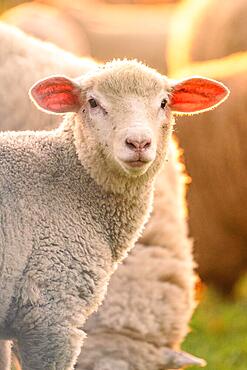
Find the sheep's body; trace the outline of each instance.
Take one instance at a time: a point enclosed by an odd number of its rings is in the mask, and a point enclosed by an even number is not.
[[[32,130],[41,129],[49,129],[57,125],[58,120],[57,116],[43,115],[32,105],[28,96],[28,90],[36,81],[50,74],[57,74],[62,73],[71,77],[75,77],[84,73],[95,67],[96,63],[93,60],[85,58],[79,58],[51,44],[43,42],[28,36],[19,30],[0,21],[0,81],[7,81],[5,86],[2,82],[0,91],[1,101],[0,109],[1,125],[1,130],[22,130],[29,129],[31,125]],[[6,93],[6,86],[15,86],[10,95]]]

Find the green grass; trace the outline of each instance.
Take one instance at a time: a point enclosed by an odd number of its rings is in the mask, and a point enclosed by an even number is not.
[[[247,278],[245,282],[240,283],[237,289],[237,299],[233,302],[226,301],[218,296],[213,290],[207,289],[199,306],[192,320],[191,327],[192,331],[188,336],[183,346],[183,349],[206,360],[208,364],[205,370],[247,370]],[[197,369],[195,366],[189,369]]]

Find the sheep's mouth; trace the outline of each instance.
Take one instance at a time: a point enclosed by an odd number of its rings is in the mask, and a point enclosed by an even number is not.
[[[133,175],[134,177],[138,176],[138,177],[142,175],[146,172],[150,165],[151,165],[152,161],[148,161],[141,159],[140,159],[131,160],[119,161],[121,166],[125,173],[132,177]]]
[[[127,161],[125,161],[125,165],[126,163],[129,167],[136,168],[142,167],[148,163],[147,161],[144,161],[140,159],[139,160]]]

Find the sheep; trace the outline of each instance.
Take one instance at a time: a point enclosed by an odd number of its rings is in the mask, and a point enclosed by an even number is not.
[[[247,4],[245,0],[228,1],[214,0],[184,0],[178,7],[174,15],[173,21],[171,23],[170,34],[168,38],[167,53],[168,74],[172,76],[176,71],[193,62],[198,62],[226,57],[234,53],[247,51],[246,30]]]
[[[15,7],[5,12],[1,17],[3,21],[16,26],[20,28],[24,31],[42,40],[51,42],[68,51],[76,54],[86,56],[90,54],[89,42],[85,33],[79,25],[68,14],[48,5],[36,3],[25,3]]]
[[[210,0],[200,22],[194,39],[192,43],[191,52],[191,60],[198,61],[203,61],[225,57],[231,54],[247,50],[246,33],[247,4],[245,0],[239,0],[232,2],[228,2],[224,3],[224,12],[221,14],[222,7],[222,3],[220,0],[214,1]],[[214,43],[208,41],[214,37],[216,37]],[[206,27],[210,33],[205,33]],[[201,48],[202,43],[205,47]],[[219,30],[220,28],[220,32],[216,32]],[[220,17],[216,14],[221,15]]]
[[[70,53],[58,48],[52,44],[46,43],[27,35],[13,26],[0,22],[0,60],[1,98],[2,103],[0,106],[1,130],[20,130],[30,129],[29,122],[33,122],[31,129],[35,130],[38,129],[53,128],[58,125],[58,117],[49,115],[42,117],[35,107],[31,105],[28,96],[28,91],[31,85],[36,81],[50,74],[61,73],[74,77],[85,73],[94,68],[98,64],[94,61],[86,58],[79,58]],[[7,99],[5,87],[8,86],[13,87],[11,94]],[[19,108],[13,111],[13,107]],[[2,81],[6,81],[4,85]]]
[[[246,228],[247,216],[245,204],[246,194],[246,147],[245,142],[247,134],[246,125],[247,73],[247,52],[234,54],[232,56],[213,61],[194,64],[182,70],[177,76],[190,75],[191,71],[203,74],[211,78],[219,78],[230,87],[232,98],[225,103],[224,110],[219,109],[200,116],[191,117],[190,124],[194,125],[193,130],[187,131],[186,122],[190,119],[183,117],[178,121],[176,134],[186,154],[185,159],[186,167],[193,180],[188,194],[188,201],[190,217],[190,228],[195,240],[195,257],[198,263],[198,269],[202,278],[206,283],[213,284],[220,292],[231,297],[234,293],[234,287],[240,276],[246,271],[247,261],[246,236]],[[204,163],[198,168],[198,160]],[[196,141],[198,145],[194,145]]]
[[[111,4],[96,0],[71,1],[71,2],[59,0],[60,1],[44,1],[50,5],[50,10],[34,1],[15,7],[4,14],[4,21],[9,22],[29,32],[35,36],[44,37],[48,40],[54,42],[61,41],[56,27],[53,29],[53,24],[58,22],[57,15],[59,13],[61,19],[58,23],[62,23],[67,31],[63,38],[63,42],[60,46],[71,51],[71,46],[77,46],[72,50],[77,53],[81,51],[84,56],[85,46],[80,49],[81,39],[81,35],[85,40],[85,34],[89,44],[90,55],[103,62],[116,57],[123,58],[137,58],[144,61],[157,69],[160,73],[167,73],[167,67],[164,61],[169,28],[175,8],[175,4],[163,5],[158,6],[148,5],[144,7],[136,4],[130,6],[121,4]],[[43,28],[43,19],[47,25],[47,20],[50,20],[50,24]],[[38,28],[33,18],[38,22],[42,29]],[[148,49],[145,44],[149,45]]]
[[[185,216],[183,212],[184,192],[184,184],[186,180],[184,176],[182,165],[178,163],[177,152],[173,145],[168,163],[158,176],[154,200],[154,210],[148,225],[142,237],[138,248],[132,258],[132,264],[125,263],[124,268],[118,269],[110,286],[110,293],[111,297],[107,298],[104,305],[99,312],[102,327],[109,325],[108,320],[110,310],[118,310],[118,292],[124,289],[123,283],[127,276],[144,264],[143,257],[147,256],[146,247],[151,245],[154,252],[161,247],[172,251],[159,253],[159,259],[148,258],[149,269],[153,267],[154,274],[157,262],[165,269],[169,266],[173,266],[173,271],[169,268],[170,274],[167,279],[163,276],[162,285],[159,279],[159,274],[155,282],[155,274],[151,286],[157,286],[157,298],[159,289],[162,293],[163,286],[170,285],[163,297],[161,311],[156,311],[154,319],[158,322],[160,317],[164,317],[168,330],[162,333],[162,345],[177,349],[187,332],[187,326],[195,306],[193,293],[194,285],[194,278],[192,257]],[[45,72],[49,73],[56,72],[57,65],[59,60],[59,72],[67,73],[71,76],[75,76],[76,71],[80,70],[80,63],[82,64],[81,73],[85,68],[85,60],[77,58],[68,54],[63,55],[63,51],[46,44],[33,39],[12,27],[0,23],[0,43],[5,47],[1,49],[0,57],[1,61],[5,60],[8,67],[8,75],[4,69],[1,75],[1,85],[4,93],[4,86],[8,85],[12,92],[11,97],[18,108],[19,115],[13,109],[9,109],[10,98],[8,104],[0,105],[1,117],[7,117],[7,124],[2,119],[0,129],[50,129],[58,125],[58,116],[45,115],[40,111],[32,109],[25,94],[19,92],[27,91],[29,86],[37,79],[44,77]],[[84,361],[90,358],[94,361],[100,352],[96,347],[94,335],[90,336],[92,323],[98,317],[94,315],[86,329],[89,336],[87,345],[92,351],[88,349],[82,356]],[[114,348],[117,332],[114,327],[110,327],[112,335],[108,337],[108,348]],[[16,65],[21,56],[22,64],[18,63],[22,77],[16,88]],[[149,361],[155,369],[160,363],[160,357],[151,355]],[[181,357],[174,353],[177,363],[181,364],[182,358],[185,364],[193,360],[185,356]],[[142,308],[151,306],[147,297],[142,303]],[[174,291],[179,302],[175,311],[174,309]],[[179,270],[179,276],[183,276],[183,287],[177,276]],[[120,310],[122,318],[127,315],[126,310]],[[133,286],[140,284],[137,278],[133,282]],[[134,347],[140,350],[140,359],[143,355],[140,346]],[[135,287],[129,296],[135,296]],[[163,356],[164,366],[167,362],[167,357]],[[173,309],[174,315],[166,315]],[[136,325],[135,332],[140,332],[139,327]],[[135,361],[130,355],[128,362]],[[58,58],[53,57],[58,49]],[[32,59],[35,51],[35,66]],[[154,325],[158,334],[160,328]],[[64,57],[64,67],[61,61]],[[151,352],[145,351],[146,356]],[[143,295],[147,292],[143,288]],[[53,118],[51,123],[49,117]],[[6,50],[9,50],[6,57]],[[128,344],[128,337],[125,338]],[[142,341],[146,341],[145,336]]]
[[[160,254],[159,263],[165,271],[171,262],[174,267],[174,275],[179,270],[183,277],[184,285],[176,299],[177,307],[174,311],[173,304],[168,292],[180,287],[179,279],[168,276],[166,282],[165,277],[162,284],[157,282],[153,279],[152,287],[157,286],[157,289],[162,289],[162,285],[171,284],[171,288],[164,295],[164,301],[160,312],[156,312],[154,318],[158,323],[159,317],[166,317],[166,322],[168,329],[166,333],[162,332],[162,340],[161,345],[177,348],[183,339],[187,331],[188,322],[195,306],[193,294],[193,272],[192,255],[190,249],[190,242],[187,236],[185,215],[182,214],[184,197],[184,177],[175,154],[175,149],[171,151],[170,159],[156,181],[156,191],[154,201],[154,210],[148,227],[141,240],[144,245],[149,245],[149,251],[154,250],[155,255],[156,245],[165,248],[171,248],[171,252],[167,251]],[[0,59],[7,58],[2,54],[11,46],[10,53],[11,57],[6,60],[9,70],[9,75],[2,74],[1,82],[3,86],[7,77],[8,87],[15,86],[15,59],[19,57],[19,51],[20,43],[15,42],[20,40],[21,34],[22,47],[27,49],[21,65],[21,74],[26,76],[25,66],[30,65],[32,54],[38,55],[40,49],[45,50],[46,60],[45,69],[52,73],[56,70],[57,60],[53,57],[54,49],[44,43],[36,41],[35,45],[32,41],[32,53],[29,49],[31,38],[18,31],[3,24],[2,29],[1,39],[4,50],[0,55]],[[27,91],[30,84],[37,78],[43,77],[43,56],[40,64],[38,58],[35,62],[35,68],[29,69],[28,74],[25,78],[20,80],[19,89],[12,89],[11,98],[14,98],[15,104],[24,110],[22,116],[22,121],[16,124],[14,119],[19,118],[20,114],[12,117],[14,110],[8,111],[6,105],[0,106],[2,117],[8,117],[8,125],[1,121],[1,129],[14,129],[17,125],[18,129],[51,128],[57,124],[57,119],[52,121],[49,128],[48,114],[44,116],[39,110],[34,117],[34,123],[29,116],[30,108],[23,95],[18,90]],[[110,288],[110,296],[99,312],[102,327],[109,325],[107,312],[118,306],[118,300],[113,297],[118,297],[118,292],[123,290],[125,286],[121,283],[132,270],[138,270],[146,265],[151,266],[151,257],[146,262],[140,257],[148,255],[139,248],[132,258],[131,266],[127,262],[124,269],[117,270]],[[65,69],[72,77],[80,62],[79,58],[75,68],[75,57],[65,58]],[[89,336],[88,343],[89,348],[95,348],[94,342],[95,336],[90,337],[90,332],[94,318],[92,318],[91,323],[86,329]],[[92,359],[100,353],[88,351],[82,355],[85,362],[88,355]],[[138,278],[133,282],[130,296],[136,296],[135,286],[139,284]],[[111,327],[112,337],[111,343],[115,343],[114,336],[115,327]],[[159,366],[159,357],[151,357],[157,362],[151,367]],[[147,307],[151,305],[147,297],[142,304]],[[173,315],[165,315],[169,310],[173,310]],[[11,30],[11,36],[6,37],[8,30]],[[121,316],[125,317],[125,312],[121,311]],[[164,367],[167,358],[163,357]],[[173,251],[176,251],[176,262]],[[153,271],[156,269],[156,258]],[[63,52],[59,50],[59,57]],[[140,331],[137,326],[135,332]],[[133,259],[136,263],[133,268]],[[189,359],[184,359],[185,364]],[[140,313],[136,311],[136,317]],[[182,266],[180,260],[184,261]],[[110,345],[106,347],[113,349]],[[14,123],[14,127],[9,125]]]
[[[229,101],[225,111],[211,112],[204,117],[196,117],[192,119],[197,123],[192,135],[186,131],[186,125],[181,125],[178,134],[182,146],[187,151],[186,164],[193,179],[189,194],[190,220],[190,226],[192,233],[195,237],[195,256],[198,263],[198,271],[205,282],[214,285],[219,292],[229,297],[233,297],[235,284],[246,269],[246,249],[245,244],[246,234],[243,226],[246,221],[246,213],[237,195],[243,194],[242,186],[245,180],[245,166],[240,149],[239,143],[244,132],[244,114],[242,110],[246,94],[243,83],[246,77],[247,47],[245,32],[246,22],[247,3],[243,0],[228,2],[205,0],[200,1],[190,0],[183,2],[174,18],[168,49],[168,67],[169,75],[173,77],[185,75],[195,71],[212,78],[219,78],[229,84],[239,101],[244,101],[242,106]],[[204,168],[197,166],[198,158],[202,155],[200,149],[203,145],[207,154]],[[218,135],[214,142],[207,139],[212,137],[213,133],[224,137],[224,141],[218,143]],[[195,138],[201,145],[195,147],[194,142]],[[225,130],[225,123],[230,126],[230,130]],[[231,219],[233,213],[238,216]],[[227,163],[226,155],[230,155]],[[220,11],[224,5],[224,12]],[[237,178],[234,171],[238,172]]]
[[[0,337],[5,340],[17,338],[23,369],[72,369],[81,348],[85,334],[82,329],[86,319],[96,310],[103,299],[110,276],[132,247],[140,234],[151,210],[154,180],[164,161],[174,122],[173,115],[177,113],[197,113],[216,107],[228,97],[229,90],[219,82],[199,77],[195,77],[174,82],[137,61],[115,60],[75,80],[58,74],[39,81],[30,89],[30,95],[35,104],[43,111],[56,114],[67,114],[59,128],[52,131],[4,133],[0,135],[1,160],[0,164],[1,194],[1,274]]]

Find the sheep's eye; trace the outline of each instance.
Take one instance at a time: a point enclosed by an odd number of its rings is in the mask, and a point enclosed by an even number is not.
[[[164,109],[165,108],[167,104],[167,100],[165,99],[163,99],[161,103],[161,108]]]
[[[90,98],[88,101],[91,107],[92,108],[96,108],[98,105],[95,99],[94,98]]]

